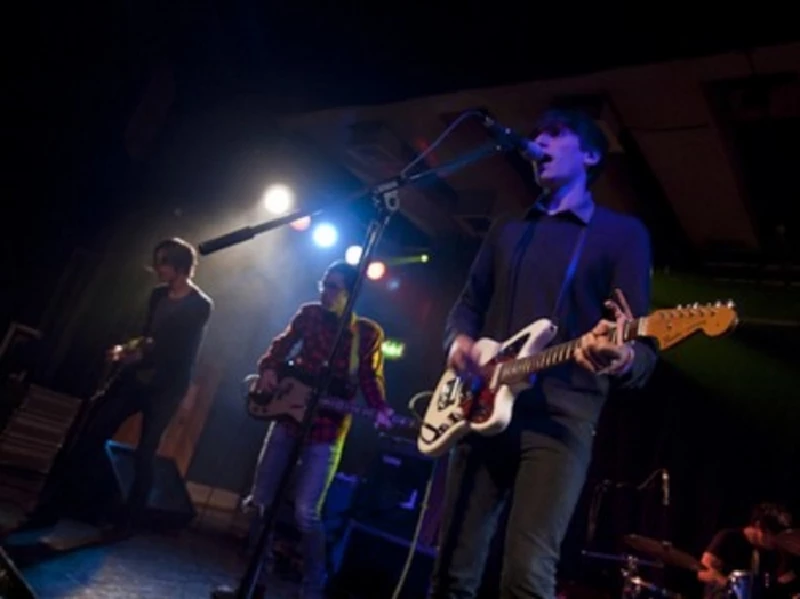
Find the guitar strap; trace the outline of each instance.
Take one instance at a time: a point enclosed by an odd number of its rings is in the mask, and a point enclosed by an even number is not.
[[[352,340],[350,358],[350,364],[349,373],[352,384],[357,384],[357,375],[360,364],[360,333],[359,320],[356,314],[353,312],[353,317],[351,322]]]
[[[523,234],[515,249],[513,261],[517,262],[511,272],[509,305],[505,319],[505,338],[510,337],[511,316],[522,259],[527,248],[530,243],[536,225],[532,222]],[[589,224],[585,224],[579,234],[563,281],[550,319],[557,325],[557,315],[561,307],[567,290],[574,276],[585,239]]]
[[[349,363],[349,377],[352,384],[357,384],[357,376],[360,364],[360,333],[359,320],[356,314],[352,312],[352,316],[350,328],[353,335]],[[292,347],[287,354],[287,361],[294,359],[301,352],[303,345],[303,340],[299,339]]]
[[[583,226],[576,242],[571,259],[569,264],[558,296],[554,307],[551,319],[554,323],[558,324],[557,320],[557,316],[562,304],[567,291],[574,277],[577,266],[583,247],[587,231],[589,224]]]

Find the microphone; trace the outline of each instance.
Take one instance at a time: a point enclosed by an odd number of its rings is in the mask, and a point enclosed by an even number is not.
[[[670,504],[670,476],[668,470],[662,468],[662,505],[667,508]]]
[[[537,161],[541,161],[550,158],[539,145],[532,140],[517,133],[511,129],[500,124],[493,118],[486,114],[482,114],[482,124],[490,133],[494,137],[503,145],[510,149],[521,151],[527,158]]]

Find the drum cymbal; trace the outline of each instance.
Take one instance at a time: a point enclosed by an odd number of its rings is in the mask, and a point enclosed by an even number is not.
[[[625,543],[639,552],[647,554],[654,558],[659,560],[670,566],[696,571],[703,569],[699,561],[689,554],[675,548],[669,543],[638,535],[626,535],[624,538]]]
[[[779,534],[774,537],[774,542],[777,548],[778,549],[796,556],[800,556],[800,529],[796,529],[792,530],[787,530]]]
[[[596,552],[584,551],[581,553],[586,558],[604,561],[611,561],[621,563],[630,563],[632,560],[638,566],[643,566],[659,568],[664,567],[661,562],[650,561],[637,558],[633,556],[624,554],[609,554]]]

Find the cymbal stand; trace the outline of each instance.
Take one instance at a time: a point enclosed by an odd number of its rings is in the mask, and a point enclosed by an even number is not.
[[[638,560],[635,556],[625,555],[626,559],[620,569],[621,577],[623,582],[622,586],[621,599],[636,599],[640,591],[640,579],[638,575]]]

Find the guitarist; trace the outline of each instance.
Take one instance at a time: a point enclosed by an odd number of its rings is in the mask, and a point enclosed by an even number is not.
[[[297,525],[303,537],[303,598],[323,597],[326,577],[326,540],[320,512],[329,486],[338,466],[345,438],[351,425],[351,416],[322,409],[317,410],[310,435],[303,448],[297,473],[295,508]],[[257,391],[272,392],[277,388],[279,381],[278,369],[301,346],[294,359],[296,365],[310,375],[318,374],[333,345],[340,318],[355,284],[358,272],[356,268],[339,260],[328,267],[319,285],[320,302],[302,305],[284,332],[274,339],[266,353],[259,361]],[[382,354],[383,330],[376,322],[354,316],[331,368],[333,381],[329,390],[345,400],[353,400],[359,386],[367,404],[377,409],[376,425],[389,429],[393,412],[386,402]],[[273,425],[266,436],[256,469],[255,478],[250,496],[245,499],[245,505],[258,508],[262,513],[270,504],[300,428],[296,422],[280,421]],[[355,364],[356,381],[349,381],[349,374]],[[269,566],[261,570],[268,574]]]
[[[657,359],[655,349],[643,342],[620,345],[609,333],[610,322],[603,320],[603,306],[613,308],[619,321],[648,313],[651,262],[648,232],[638,220],[596,205],[589,188],[601,172],[609,146],[605,135],[589,116],[573,110],[550,110],[539,119],[528,142],[541,147],[546,157],[531,164],[543,193],[523,215],[496,221],[474,260],[465,285],[447,320],[445,342],[449,365],[462,372],[476,368],[473,341],[483,334],[501,341],[536,320],[547,317],[560,327],[554,344],[583,336],[574,362],[538,375],[534,386],[517,397],[510,426],[498,436],[467,435],[452,451],[445,495],[438,553],[432,578],[432,599],[475,598],[497,521],[507,499],[511,501],[505,539],[500,587],[490,594],[503,599],[530,597],[553,599],[560,547],[586,477],[596,424],[610,386],[642,387],[652,373]],[[606,302],[616,292],[617,303]]]
[[[153,479],[154,460],[162,435],[187,391],[196,359],[213,306],[212,301],[192,280],[196,265],[196,252],[190,244],[180,239],[174,238],[162,241],[153,249],[152,266],[160,284],[153,289],[148,304],[140,342],[129,344],[118,357],[122,365],[116,376],[94,398],[85,429],[81,432],[65,467],[65,476],[69,487],[66,491],[86,495],[80,485],[92,483],[84,475],[91,472],[91,463],[102,455],[104,444],[130,416],[142,412],[141,433],[135,455],[135,475],[122,521],[115,523],[114,532],[124,535],[135,531],[140,524]]]

